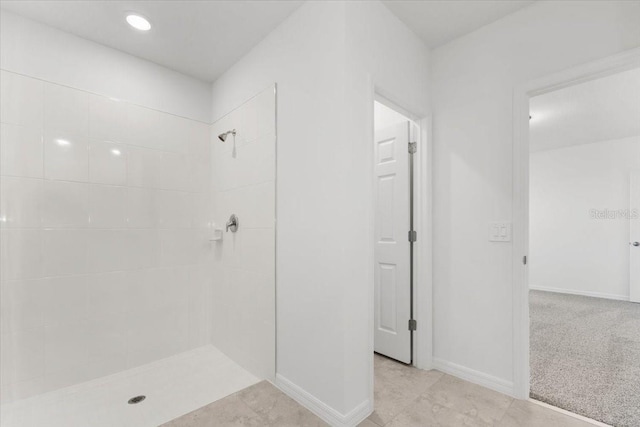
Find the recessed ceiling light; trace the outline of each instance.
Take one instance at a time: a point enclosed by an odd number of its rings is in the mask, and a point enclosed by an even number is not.
[[[111,153],[116,156],[120,156],[121,155],[121,151],[118,149],[113,149],[112,148]]]
[[[71,142],[67,140],[63,139],[56,139],[55,142],[60,146],[70,146],[71,144]]]
[[[141,31],[147,31],[151,29],[151,25],[149,21],[141,15],[135,14],[128,14],[126,17],[126,21],[134,28]]]

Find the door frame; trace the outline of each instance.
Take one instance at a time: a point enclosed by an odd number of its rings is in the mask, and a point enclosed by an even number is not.
[[[515,88],[513,96],[513,194],[513,250],[512,254],[513,308],[513,351],[514,369],[513,374],[514,382],[513,387],[514,397],[528,400],[530,391],[529,340],[529,309],[528,268],[523,262],[523,257],[528,256],[529,216],[529,101],[532,97],[616,73],[640,67],[640,48],[635,48],[606,58],[588,63],[528,82]]]
[[[633,278],[631,272],[633,271],[632,266],[632,252],[637,252],[638,249],[634,249],[633,242],[638,238],[636,234],[632,235],[633,232],[640,232],[640,231],[633,227],[631,227],[633,221],[640,221],[637,216],[634,219],[634,209],[638,209],[639,205],[632,206],[631,202],[635,200],[631,195],[636,191],[640,191],[640,169],[636,169],[631,171],[629,179],[630,192],[629,215],[630,224],[629,243],[629,254],[630,258],[629,273],[630,278],[629,285],[629,302],[640,303],[640,284],[639,282],[635,288],[632,279],[636,278],[638,271],[634,271]],[[636,223],[636,227],[640,227],[640,223]],[[635,267],[640,269],[640,265]],[[640,276],[636,279],[640,280]]]
[[[417,329],[413,334],[413,352],[412,357],[414,366],[421,369],[432,369],[432,338],[433,334],[432,295],[432,161],[431,115],[420,117],[392,100],[393,98],[382,89],[371,84],[370,111],[370,130],[369,157],[371,161],[368,169],[372,178],[373,176],[374,143],[373,145],[374,126],[373,108],[375,100],[402,114],[418,125],[419,131],[417,138],[417,151],[414,156],[414,229],[417,233],[417,240],[414,244],[414,289],[413,298],[414,318],[417,322]],[[369,339],[369,354],[373,355],[374,351],[374,287],[371,281],[369,303],[370,330]],[[374,215],[371,215],[369,228],[373,249],[374,223]],[[371,195],[374,190],[374,182],[371,178]],[[371,374],[373,379],[373,360],[371,356]],[[372,277],[374,267],[372,262]],[[372,204],[372,213],[374,208]]]

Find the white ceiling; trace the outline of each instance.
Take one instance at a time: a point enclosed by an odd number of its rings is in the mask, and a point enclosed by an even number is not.
[[[431,0],[427,1],[383,0],[384,4],[423,40],[426,45],[432,48],[441,45],[490,23],[533,3],[533,0]]]
[[[532,151],[539,151],[640,135],[640,68],[568,87],[532,98],[530,102],[530,145]]]
[[[238,60],[301,5],[303,1],[285,0],[207,0],[199,1],[181,0],[129,0],[117,1],[93,0],[0,0],[0,6],[21,15],[76,35],[157,63],[208,82],[213,81]],[[437,46],[501,18],[532,3],[532,0],[433,0],[425,1],[385,0],[384,4],[422,38],[428,47]],[[127,12],[137,12],[147,17],[152,23],[152,30],[146,33],[138,32],[127,25],[124,19]]]
[[[253,1],[72,1],[49,0],[45,1],[3,1],[0,6],[26,17],[105,45],[154,62],[205,81],[213,81],[238,60],[301,5],[302,1],[275,1],[271,0]],[[130,28],[124,19],[127,12],[139,12],[152,22],[152,29],[145,34]]]

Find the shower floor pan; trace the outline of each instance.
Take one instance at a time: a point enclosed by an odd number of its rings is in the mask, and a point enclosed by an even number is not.
[[[206,346],[165,359],[95,380],[3,405],[0,410],[0,424],[4,427],[46,426],[51,427],[107,427],[118,426],[155,427],[256,383],[260,380],[245,370],[214,347]],[[131,405],[129,399],[144,395],[145,399],[132,399],[139,402]]]

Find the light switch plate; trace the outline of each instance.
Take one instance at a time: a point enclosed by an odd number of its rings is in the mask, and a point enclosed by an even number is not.
[[[490,222],[489,225],[489,241],[496,242],[510,242],[512,233],[512,224],[509,222]]]

